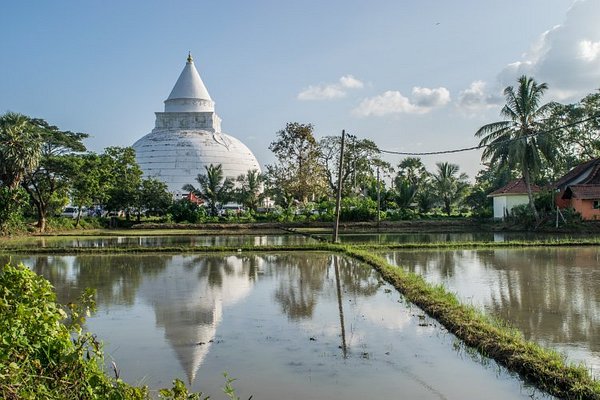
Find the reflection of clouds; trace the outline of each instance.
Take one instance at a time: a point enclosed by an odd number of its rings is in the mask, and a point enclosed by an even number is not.
[[[209,351],[215,336],[217,327],[221,321],[224,307],[232,305],[246,297],[252,288],[253,282],[251,275],[255,272],[249,259],[236,256],[220,256],[174,257],[169,266],[160,274],[144,281],[140,288],[141,297],[151,304],[155,312],[157,326],[164,328],[166,339],[174,350],[181,365],[188,377],[189,383],[193,382],[197,371]],[[190,279],[190,270],[197,272],[195,278]]]
[[[375,306],[371,303],[362,306],[360,312],[373,324],[387,329],[401,331],[406,327],[411,324],[411,317],[408,313],[400,311],[397,304],[379,304]]]

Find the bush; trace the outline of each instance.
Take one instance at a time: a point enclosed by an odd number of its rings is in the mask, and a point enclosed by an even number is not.
[[[65,310],[55,302],[55,295],[49,282],[21,265],[12,267],[9,263],[0,270],[0,397],[7,399],[77,399],[110,398],[144,399],[149,396],[146,388],[133,387],[117,379],[109,378],[103,371],[102,349],[95,337],[89,333],[81,334],[81,327],[85,313],[92,304],[90,292],[86,293],[84,305],[71,305]],[[68,324],[62,322],[68,317]]]
[[[177,223],[185,222],[194,223],[198,223],[202,219],[206,218],[206,211],[204,207],[201,207],[187,199],[182,199],[173,203],[169,208],[168,212],[171,216],[172,220]]]

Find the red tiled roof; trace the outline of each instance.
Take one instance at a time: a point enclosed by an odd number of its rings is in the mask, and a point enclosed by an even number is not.
[[[574,185],[568,186],[564,193],[562,197],[566,199],[575,198],[585,200],[600,200],[600,185],[594,184],[582,184],[580,185]]]
[[[598,173],[600,170],[600,158],[596,158],[584,163],[578,165],[572,169],[566,174],[555,182],[554,181],[553,187],[559,189],[563,189],[570,185],[568,184],[575,180],[591,168],[592,168],[589,174],[580,183],[600,183]]]
[[[503,195],[520,194],[527,194],[527,189],[525,183],[523,179],[518,179],[520,180],[515,180],[510,182],[506,185],[489,194],[488,197],[491,197]],[[539,192],[541,190],[539,186],[532,184],[531,189],[533,193]]]

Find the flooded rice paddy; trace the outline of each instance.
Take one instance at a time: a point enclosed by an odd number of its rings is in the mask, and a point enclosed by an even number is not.
[[[596,378],[600,377],[600,246],[583,246],[578,247],[527,248],[472,250],[427,250],[386,252],[386,259],[392,264],[402,266],[408,271],[422,275],[428,282],[444,285],[448,290],[456,293],[463,303],[472,304],[506,321],[522,332],[526,338],[567,354],[570,361],[586,363]]]
[[[31,248],[78,248],[119,247],[154,247],[187,246],[207,247],[214,246],[233,246],[296,245],[310,243],[317,243],[318,241],[306,236],[290,234],[264,234],[262,235],[184,235],[178,236],[174,235],[156,236],[152,235],[146,236],[49,236],[41,236],[6,240],[0,241],[0,249],[10,247]]]
[[[237,379],[233,384],[241,398],[272,399],[353,399],[398,397],[410,399],[512,399],[545,398],[491,361],[483,359],[464,348],[445,330],[415,307],[405,303],[402,297],[370,268],[355,260],[333,254],[292,252],[279,254],[127,255],[29,256],[12,256],[14,261],[21,261],[54,283],[60,302],[72,301],[86,287],[97,288],[98,312],[88,320],[87,327],[106,343],[107,361],[115,361],[127,382],[146,384],[153,388],[169,386],[172,379],[178,377],[215,398],[222,398],[223,371]],[[390,260],[399,259],[396,254],[389,254]]]

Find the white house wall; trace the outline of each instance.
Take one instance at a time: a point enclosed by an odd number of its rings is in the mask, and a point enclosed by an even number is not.
[[[529,200],[527,194],[518,194],[514,195],[509,195],[497,196],[493,197],[494,217],[496,219],[504,219],[504,216],[512,210],[516,206],[524,204],[528,204]]]

